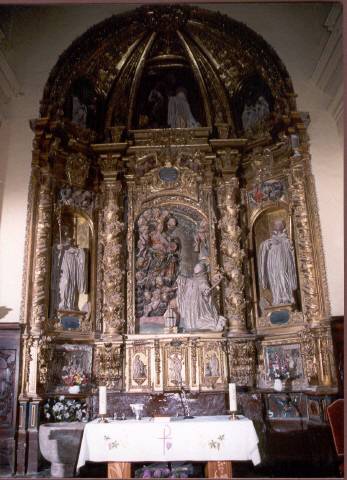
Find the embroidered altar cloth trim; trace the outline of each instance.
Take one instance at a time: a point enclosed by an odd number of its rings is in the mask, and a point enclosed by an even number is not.
[[[244,417],[236,421],[230,421],[228,416],[206,416],[175,422],[159,423],[150,418],[143,418],[140,422],[133,419],[122,421],[112,421],[108,423],[98,423],[94,421],[87,424],[84,430],[77,466],[77,470],[88,461],[99,462],[145,462],[168,461],[217,461],[221,460],[238,461],[244,461],[251,460],[255,466],[260,463],[260,456],[258,446],[258,438],[252,421]]]

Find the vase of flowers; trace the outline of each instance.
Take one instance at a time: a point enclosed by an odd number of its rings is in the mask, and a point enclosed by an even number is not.
[[[68,393],[72,394],[76,394],[80,393],[80,385],[73,385],[68,387]]]
[[[80,370],[73,369],[69,369],[67,370],[63,370],[63,372],[62,379],[64,383],[68,388],[68,393],[72,394],[76,394],[80,393],[81,387],[82,386],[87,384],[88,382],[88,377],[85,373]]]
[[[48,399],[44,405],[44,415],[46,420],[50,422],[71,422],[82,421],[87,420],[87,406],[85,401],[74,399],[67,399],[63,396],[61,396],[56,399]]]

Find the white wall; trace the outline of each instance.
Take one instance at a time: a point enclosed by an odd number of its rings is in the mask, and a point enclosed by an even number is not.
[[[7,34],[6,42],[1,46],[5,56],[19,83],[22,95],[12,97],[7,105],[1,105],[3,114],[0,130],[0,317],[3,321],[18,322],[20,309],[27,194],[29,178],[33,135],[29,127],[29,119],[38,117],[39,103],[46,80],[59,55],[81,34],[90,26],[111,15],[132,8],[128,5],[118,6],[77,5],[73,6],[35,7],[16,7],[16,15],[4,29]],[[310,128],[312,163],[316,181],[327,267],[329,288],[333,315],[343,314],[343,184],[342,176],[343,162],[342,143],[333,117],[328,113],[322,92],[313,86],[310,78],[329,34],[322,25],[330,8],[327,4],[243,5],[221,5],[210,7],[220,10],[247,24],[263,36],[275,49],[287,67],[297,92],[299,109],[310,112],[312,121]],[[5,316],[2,307],[10,309]]]

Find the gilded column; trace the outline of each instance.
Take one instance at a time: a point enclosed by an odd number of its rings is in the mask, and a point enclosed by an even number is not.
[[[217,187],[217,199],[220,216],[219,225],[221,239],[220,243],[221,261],[224,272],[223,293],[224,313],[228,320],[228,334],[231,336],[247,333],[245,314],[244,281],[244,276],[242,272],[244,253],[240,244],[241,230],[238,224],[239,212],[238,200],[239,190],[239,184],[236,174],[236,170],[239,159],[239,154],[237,150],[226,149],[219,153],[219,158],[222,176]]]
[[[40,398],[38,393],[39,373],[39,358],[40,346],[42,342],[41,336],[44,330],[44,325],[48,317],[49,297],[51,252],[52,204],[51,179],[47,167],[39,172],[39,185],[38,190],[36,215],[37,223],[33,241],[34,245],[34,251],[32,289],[32,296],[30,319],[30,325],[28,329],[28,334],[25,347],[26,354],[23,364],[27,370],[23,373],[26,380],[21,396],[25,395],[36,400]]]
[[[37,226],[35,234],[34,273],[33,277],[32,292],[31,329],[31,334],[35,336],[40,334],[42,329],[43,324],[47,318],[48,312],[50,276],[51,238],[52,201],[51,184],[51,179],[47,171],[44,171],[41,176],[41,181],[38,195],[37,218]]]
[[[100,155],[99,161],[102,173],[104,177],[103,186],[103,191],[104,207],[103,212],[101,241],[103,247],[102,266],[103,276],[102,285],[103,295],[102,310],[103,332],[106,336],[119,336],[124,333],[125,325],[124,277],[125,269],[125,262],[124,241],[123,237],[124,231],[124,224],[121,220],[122,209],[120,205],[121,192],[122,190],[121,184],[117,179],[117,170],[119,159],[119,155],[110,153]]]
[[[322,387],[334,387],[337,383],[337,379],[332,339],[330,325],[312,328],[306,327],[299,335],[302,347],[305,370],[306,375],[310,385],[318,385]]]
[[[312,175],[309,171],[309,158],[307,157],[301,160],[295,159],[292,165],[292,184],[290,189],[293,208],[293,218],[295,229],[295,237],[297,249],[299,273],[301,286],[301,291],[304,317],[309,324],[313,327],[324,323],[328,320],[330,313],[330,306],[328,296],[328,289],[325,270],[323,248],[322,248],[320,227],[317,206]]]
[[[128,222],[127,237],[127,310],[127,334],[135,334],[136,321],[135,314],[135,293],[134,274],[135,270],[134,257],[134,227],[135,223],[134,216],[134,194],[135,176],[132,172],[125,176],[127,184],[128,202],[127,218]]]

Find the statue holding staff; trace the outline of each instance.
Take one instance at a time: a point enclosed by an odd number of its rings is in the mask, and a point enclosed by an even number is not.
[[[53,245],[52,260],[52,281],[51,285],[52,295],[53,309],[73,311],[79,311],[78,302],[79,294],[83,293],[87,293],[88,261],[87,255],[85,249],[75,246],[66,226],[63,226],[60,231],[60,243]]]

